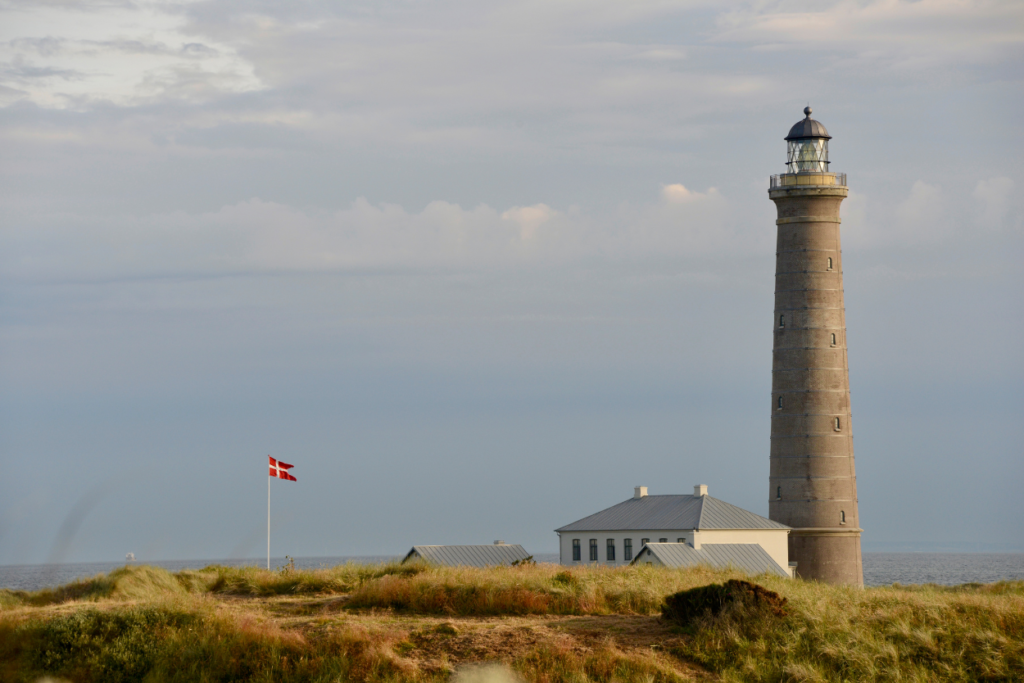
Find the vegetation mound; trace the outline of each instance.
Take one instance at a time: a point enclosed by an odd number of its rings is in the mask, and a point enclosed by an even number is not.
[[[197,584],[205,583],[204,591],[241,596],[256,596],[336,594],[349,593],[369,581],[389,576],[410,577],[425,571],[426,565],[393,563],[375,564],[359,564],[351,562],[333,567],[304,570],[295,570],[290,564],[277,571],[270,571],[251,566],[240,567],[210,566],[198,572],[181,572],[194,575]]]
[[[723,584],[712,584],[678,592],[666,597],[662,609],[663,617],[682,626],[689,626],[701,618],[717,617],[725,613],[759,613],[780,617],[787,616],[786,605],[787,599],[774,592],[759,585],[742,580],[732,579]]]
[[[895,586],[861,589],[761,575],[755,582],[738,572],[696,568],[678,570],[659,567],[570,568],[542,565],[481,569],[399,565],[347,565],[310,571],[215,567],[173,574],[156,568],[133,566],[43,592],[0,592],[0,680],[30,683],[49,675],[76,682],[133,680],[346,681],[446,681],[457,666],[498,660],[526,681],[675,681],[710,674],[727,681],[897,681],[1024,680],[1024,581],[954,586]]]
[[[180,575],[174,575],[162,568],[145,565],[132,565],[113,570],[109,573],[78,580],[63,586],[32,592],[4,590],[0,592],[0,608],[9,608],[21,605],[41,606],[72,601],[127,600],[154,600],[170,598],[185,594],[193,588],[187,578]]]

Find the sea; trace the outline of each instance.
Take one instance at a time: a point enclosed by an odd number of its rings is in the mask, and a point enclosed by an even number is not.
[[[958,585],[968,583],[990,583],[1002,580],[1024,580],[1024,553],[986,553],[864,552],[863,559],[865,585],[920,584]],[[125,565],[124,561],[108,562],[0,566],[0,588],[30,591],[62,585],[80,579],[106,573]],[[175,572],[186,569],[198,569],[215,564],[231,566],[266,566],[266,559],[139,561]],[[294,558],[295,567],[305,569],[329,567],[348,562],[365,563],[378,563],[398,560],[401,556],[351,556]],[[539,562],[559,562],[557,553],[539,553],[534,558]],[[288,558],[271,558],[271,568],[281,568],[288,562]]]

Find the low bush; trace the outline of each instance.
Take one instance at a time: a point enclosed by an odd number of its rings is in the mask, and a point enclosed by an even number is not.
[[[30,669],[76,679],[81,678],[114,682],[139,680],[153,668],[161,640],[174,630],[197,622],[195,615],[164,609],[144,608],[112,612],[92,609],[58,617],[41,625],[31,624],[20,626],[13,635],[16,640],[23,636],[35,641],[28,663]]]
[[[748,614],[763,613],[779,617],[786,616],[786,599],[775,592],[746,581],[733,579],[723,584],[712,584],[683,591],[667,596],[662,607],[662,616],[666,619],[682,626],[689,626],[699,619],[719,616],[728,612]]]

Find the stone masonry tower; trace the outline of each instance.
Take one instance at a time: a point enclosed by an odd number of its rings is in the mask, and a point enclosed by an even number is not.
[[[778,209],[772,385],[769,518],[790,526],[789,558],[797,563],[797,575],[806,579],[863,586],[859,520],[852,433],[840,235],[840,204],[848,193],[845,175],[828,172],[828,134],[824,126],[811,118],[811,108],[804,108],[805,118],[793,126],[788,135],[788,172],[771,177],[769,196]]]

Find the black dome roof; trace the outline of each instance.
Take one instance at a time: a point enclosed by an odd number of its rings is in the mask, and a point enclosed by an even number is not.
[[[819,122],[810,118],[812,110],[809,106],[804,109],[806,118],[795,124],[790,130],[785,140],[791,140],[809,138],[821,138],[830,139],[831,137],[824,126]]]

